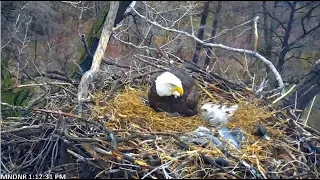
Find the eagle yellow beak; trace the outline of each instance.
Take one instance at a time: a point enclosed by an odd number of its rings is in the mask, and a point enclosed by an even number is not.
[[[176,91],[179,92],[180,96],[182,96],[184,92],[183,88],[179,87],[180,86],[175,86],[172,91],[172,92]]]

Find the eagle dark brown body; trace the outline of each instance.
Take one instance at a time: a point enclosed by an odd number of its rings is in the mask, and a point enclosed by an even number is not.
[[[172,95],[173,96],[159,96],[156,91],[156,86],[154,81],[148,93],[148,97],[150,105],[155,111],[159,112],[163,111],[171,113],[177,113],[182,116],[187,116],[187,117],[196,115],[198,113],[197,111],[197,107],[199,99],[199,91],[194,79],[188,74],[181,69],[175,68],[172,69],[168,71],[170,72],[176,76],[181,80],[184,91],[184,94],[181,96],[176,98]]]

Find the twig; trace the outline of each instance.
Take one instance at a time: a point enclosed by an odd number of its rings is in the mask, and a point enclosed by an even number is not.
[[[280,97],[273,101],[272,104],[274,104],[289,94],[296,86],[297,85],[293,85],[289,90]]]
[[[232,172],[227,171],[225,168],[219,165],[213,160],[209,157],[202,153],[201,156],[204,160],[205,161],[210,164],[212,164],[219,168],[220,169],[224,172],[233,176],[237,178],[238,179],[243,179],[243,178]]]
[[[59,110],[58,111],[42,109],[37,108],[33,108],[33,111],[37,112],[41,112],[57,114],[71,117],[76,118],[84,122],[90,123],[95,125],[103,129],[108,135],[113,145],[113,148],[116,149],[117,149],[117,142],[115,137],[112,132],[108,130],[105,126],[101,125],[98,123],[93,121],[89,121],[82,117],[74,114],[68,113],[63,112]]]
[[[202,90],[213,100],[215,100],[213,96],[204,88],[197,82],[196,81],[197,84],[201,89]]]
[[[297,179],[295,178],[302,179],[300,178],[305,177],[303,179],[307,177],[309,177],[313,176],[315,179],[316,175],[310,172],[302,172],[304,173],[300,173],[290,177],[287,178],[290,179]]]
[[[236,26],[232,28],[228,29],[226,29],[222,31],[213,37],[209,38],[211,39],[204,40],[207,41],[208,41],[213,38],[216,38],[228,32],[229,31],[233,30],[237,28],[245,25],[248,24],[256,19],[258,17],[256,17],[252,19]]]
[[[141,179],[143,179],[150,175],[151,174],[155,171],[158,171],[156,170],[163,168],[161,167],[167,166],[173,163],[173,161],[170,161],[166,163],[161,165],[161,166],[155,168],[151,171],[144,175]]]
[[[143,59],[139,57],[136,56],[138,55],[134,55],[134,57],[141,61],[153,66],[160,69],[165,70],[169,70],[169,68],[159,65],[158,65],[151,63],[150,62]]]
[[[36,86],[42,86],[46,84],[23,84],[21,85],[17,85],[16,88],[33,87]],[[73,85],[69,83],[57,82],[51,82],[47,84],[52,85],[66,85],[71,86]]]
[[[315,100],[317,96],[314,96],[314,97],[310,106],[308,114],[304,123],[304,127],[305,127],[308,121],[309,117],[311,111]]]
[[[45,124],[41,124],[39,125],[25,126],[18,128],[7,130],[2,130],[1,133],[2,134],[15,133],[23,131],[29,131],[38,130],[43,128],[50,125]]]

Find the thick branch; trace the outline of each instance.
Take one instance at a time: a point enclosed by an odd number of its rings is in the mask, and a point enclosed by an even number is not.
[[[278,71],[282,71],[284,63],[285,63],[285,57],[288,52],[289,48],[289,40],[291,32],[294,19],[295,13],[295,8],[297,4],[297,2],[293,2],[293,4],[292,4],[289,2],[288,2],[291,8],[290,16],[288,22],[288,24],[285,30],[285,34],[284,39],[282,46],[282,50],[281,50],[277,66]]]
[[[88,91],[89,85],[92,81],[93,79],[96,75],[100,68],[100,65],[104,55],[110,36],[112,32],[112,28],[114,24],[119,5],[119,1],[110,1],[110,6],[108,14],[105,22],[104,23],[103,28],[98,46],[93,58],[93,61],[90,70],[88,71],[82,76],[81,81],[78,88],[78,100],[81,101],[82,99],[86,99],[88,95]]]
[[[253,47],[254,51],[257,51],[258,41],[258,31],[257,24],[259,17],[257,17],[259,16],[255,17],[254,24],[254,32],[255,36],[253,37],[255,37],[254,42],[254,49]]]
[[[206,43],[193,35],[190,34],[186,32],[178,30],[165,27],[161,25],[156,22],[150,20],[146,17],[142,15],[134,9],[133,10],[137,15],[144,19],[150,23],[160,28],[165,30],[182,34],[193,39],[207,47],[214,47],[224,49],[230,51],[238,52],[242,53],[246,53],[255,57],[256,57],[265,63],[271,70],[275,75],[278,82],[279,87],[283,87],[284,85],[283,81],[279,73],[276,69],[274,65],[268,60],[264,57],[258,53],[253,51],[242,49],[234,48],[230,47],[220,44]]]

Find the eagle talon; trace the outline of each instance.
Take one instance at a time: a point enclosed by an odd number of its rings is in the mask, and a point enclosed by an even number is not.
[[[171,117],[180,117],[180,114],[176,112],[174,113],[169,113],[167,114]]]

